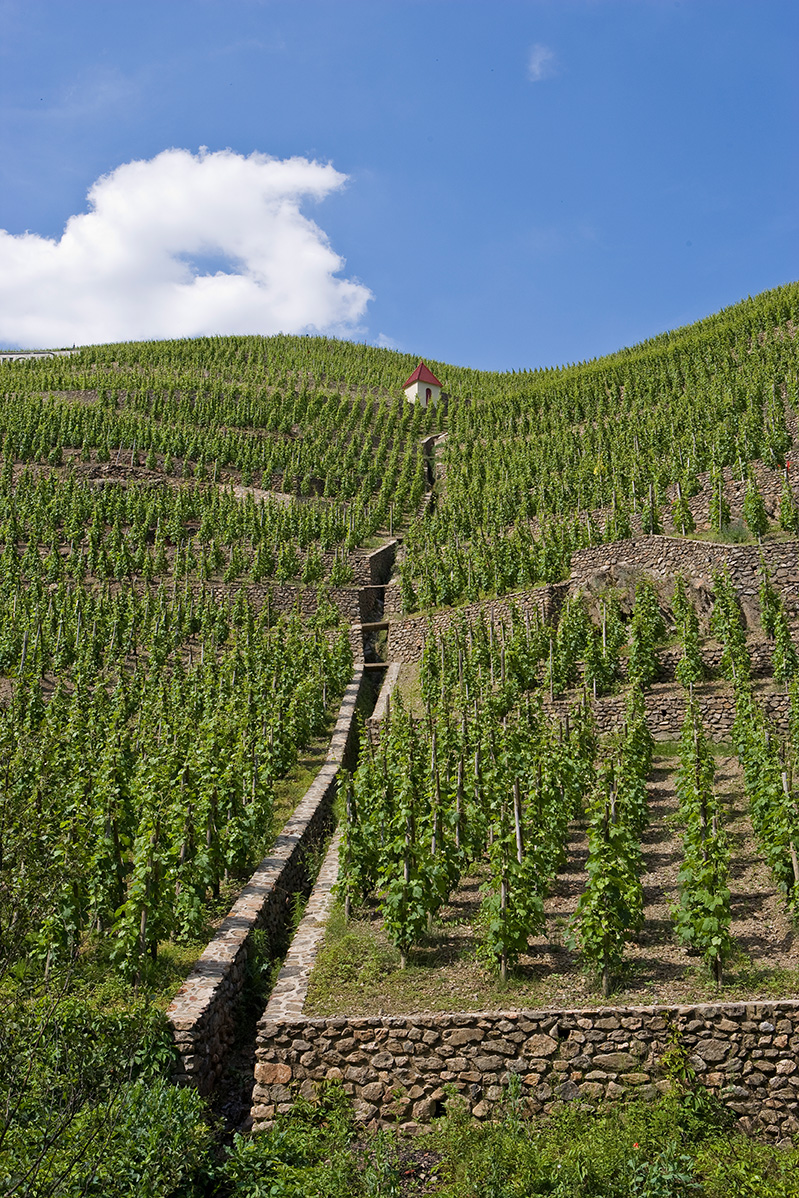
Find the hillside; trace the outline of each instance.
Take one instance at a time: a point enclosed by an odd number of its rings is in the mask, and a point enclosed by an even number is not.
[[[624,834],[640,848],[642,837],[669,857],[669,894],[675,893],[680,835],[658,808],[674,806],[676,749],[653,762],[647,722],[658,686],[670,687],[703,745],[706,685],[726,709],[721,797],[705,786],[700,856],[714,857],[708,826],[739,844],[739,885],[766,894],[771,932],[757,950],[793,978],[795,807],[792,786],[799,713],[793,635],[798,514],[789,459],[797,438],[799,284],[792,284],[603,359],[543,371],[486,373],[429,361],[447,393],[437,410],[408,406],[400,386],[418,361],[410,355],[317,337],[235,337],[88,347],[68,357],[0,362],[0,733],[5,759],[0,791],[1,1087],[12,1096],[12,1168],[49,1178],[102,1135],[109,1169],[170,1110],[189,1161],[201,1152],[203,1109],[197,1096],[170,1086],[173,1057],[163,1013],[321,765],[337,708],[364,653],[380,675],[410,616],[417,618],[421,661],[401,679],[393,719],[375,731],[380,750],[363,749],[358,802],[374,804],[360,873],[347,881],[354,904],[369,893],[377,928],[404,957],[435,956],[437,916],[487,882],[500,921],[487,938],[477,922],[461,935],[483,943],[477,995],[492,995],[494,968],[516,979],[555,951],[544,935],[575,913],[592,826],[615,821],[625,802],[612,770],[623,770],[637,813]],[[632,974],[604,962],[608,996],[628,977],[643,987],[677,967],[665,893],[645,849],[647,894]],[[623,566],[630,546],[658,546],[664,532],[670,546],[706,547],[716,566],[685,571],[685,605],[675,607],[675,569]],[[560,978],[530,991],[530,1001],[585,1003],[594,991],[574,947]],[[370,854],[393,824],[420,888],[410,916],[401,876]],[[282,946],[258,935],[247,1000],[260,1014]],[[741,896],[719,971],[757,935]],[[407,789],[376,779],[374,764],[381,752]],[[524,896],[510,939],[503,940],[509,893]],[[697,678],[675,682],[677,662],[692,655]],[[716,956],[699,946],[706,991]],[[742,685],[763,663],[761,687]],[[607,551],[614,567],[584,562]],[[648,832],[646,787],[655,795]],[[712,773],[698,747],[694,767]],[[596,815],[611,794],[614,815]],[[740,993],[756,994],[760,973]]]

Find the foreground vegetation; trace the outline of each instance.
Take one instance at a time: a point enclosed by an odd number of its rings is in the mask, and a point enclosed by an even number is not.
[[[574,1104],[548,1119],[528,1122],[521,1113],[512,1088],[507,1092],[503,1116],[493,1123],[477,1125],[456,1105],[426,1135],[412,1138],[381,1132],[356,1141],[344,1099],[332,1088],[317,1107],[299,1101],[291,1115],[279,1119],[275,1128],[252,1142],[238,1141],[226,1169],[242,1198],[359,1195],[387,1198],[434,1194],[444,1198],[534,1198],[540,1194],[566,1198],[730,1198],[792,1198],[799,1193],[799,1154],[764,1146],[730,1132],[727,1111],[700,1088],[678,1082],[673,1093],[653,1104],[631,1103],[621,1108],[593,1111]]]
[[[688,1078],[676,1078],[673,1091],[654,1103],[636,1103],[596,1111],[575,1103],[544,1119],[527,1120],[511,1085],[497,1121],[478,1125],[451,1099],[446,1116],[417,1136],[394,1132],[365,1133],[355,1124],[346,1094],[334,1083],[323,1087],[317,1101],[297,1100],[290,1114],[279,1116],[273,1129],[253,1139],[236,1135],[226,1149],[215,1147],[212,1127],[193,1092],[176,1090],[147,1070],[107,1098],[101,1117],[74,1122],[60,1137],[60,1149],[46,1154],[34,1184],[27,1186],[9,1166],[27,1164],[39,1146],[22,1144],[22,1136],[5,1146],[0,1176],[5,1192],[76,1198],[80,1195],[161,1198],[404,1198],[433,1194],[443,1198],[678,1198],[692,1194],[699,1198],[795,1198],[799,1193],[799,1152],[761,1144],[730,1130],[730,1116],[723,1106]]]

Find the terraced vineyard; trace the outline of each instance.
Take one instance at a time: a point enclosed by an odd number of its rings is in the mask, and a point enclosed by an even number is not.
[[[271,849],[303,758],[326,736],[358,657],[388,664],[408,616],[435,616],[420,662],[405,664],[387,714],[370,729],[347,799],[340,894],[368,941],[357,968],[331,940],[324,986],[310,993],[319,1010],[495,1005],[499,994],[539,1006],[607,1001],[667,999],[796,991],[794,920],[799,890],[796,760],[799,749],[799,660],[794,642],[799,517],[791,458],[797,442],[799,285],[788,286],[606,359],[545,371],[493,375],[430,362],[447,392],[437,409],[408,405],[400,390],[415,358],[322,338],[233,338],[91,347],[66,357],[0,363],[0,737],[4,746],[0,798],[0,1079],[7,1102],[0,1174],[9,1192],[100,1192],[165,1121],[175,1127],[175,1185],[204,1167],[208,1133],[199,1096],[172,1086],[173,1050],[163,1013],[246,880]],[[707,546],[712,564],[676,577],[617,564],[666,534],[676,546]],[[255,936],[248,992],[263,1006],[277,950]],[[394,579],[376,583],[371,555],[398,538]],[[723,734],[713,730],[710,691],[729,715]],[[589,576],[578,563],[594,552],[611,562]],[[764,563],[754,590],[742,577],[761,553]],[[671,731],[652,717],[662,696]]]
[[[799,978],[793,924],[799,892],[799,806],[794,788],[799,701],[793,642],[744,637],[734,591],[720,574],[713,623],[722,641],[704,654],[721,663],[721,680],[709,682],[696,613],[679,582],[667,613],[679,631],[677,651],[656,648],[668,631],[651,582],[639,581],[628,622],[617,590],[593,598],[602,623],[592,623],[582,598],[568,599],[556,628],[534,621],[498,625],[454,619],[451,633],[427,641],[420,664],[393,693],[388,716],[372,726],[364,761],[355,775],[341,865],[344,893],[358,919],[349,930],[339,924],[311,987],[309,1011],[451,1009],[470,995],[470,1006],[548,1006],[595,1002],[594,970],[603,971],[606,997],[615,983],[619,1002],[697,1000],[714,994],[713,976],[700,968],[703,955],[720,980],[730,963],[725,993],[739,998],[796,989]],[[671,722],[670,754],[655,766],[646,710],[654,703]],[[726,705],[730,717],[716,746],[705,740],[702,710]],[[645,783],[659,797],[665,773],[667,818],[645,794]],[[788,623],[783,601],[763,583],[778,622]],[[518,962],[509,991],[491,979],[508,979],[507,956]],[[403,961],[416,964],[407,982],[396,969]],[[761,675],[753,684],[751,646]],[[755,909],[763,920],[756,930],[750,920]]]

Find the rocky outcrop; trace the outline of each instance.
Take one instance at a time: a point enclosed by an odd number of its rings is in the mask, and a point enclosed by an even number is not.
[[[701,616],[708,617],[713,605],[713,574],[726,568],[739,597],[748,629],[760,628],[759,590],[761,563],[765,561],[773,584],[791,612],[799,612],[799,541],[749,545],[726,545],[675,537],[641,536],[582,549],[572,555],[570,580],[448,609],[441,609],[427,614],[399,618],[399,587],[393,583],[386,588],[384,614],[391,619],[388,640],[388,659],[405,663],[419,660],[428,630],[441,631],[457,617],[471,622],[482,618],[498,625],[510,623],[512,607],[523,615],[537,613],[547,622],[556,623],[566,596],[582,591],[591,607],[594,595],[614,587],[622,592],[630,609],[636,580],[644,576],[653,580],[664,605],[670,604],[677,574],[683,575],[689,595]]]

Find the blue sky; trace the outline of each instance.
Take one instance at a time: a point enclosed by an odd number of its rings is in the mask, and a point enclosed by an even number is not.
[[[590,358],[710,313],[745,296],[799,277],[797,122],[799,115],[799,5],[781,0],[393,0],[258,1],[254,0],[0,0],[0,230],[0,344],[40,344],[194,332],[316,327],[447,361],[490,369],[522,368]],[[74,225],[72,238],[58,245],[69,217],[87,213],[89,188],[114,171],[95,196],[96,218]],[[253,154],[298,162],[280,172]]]

